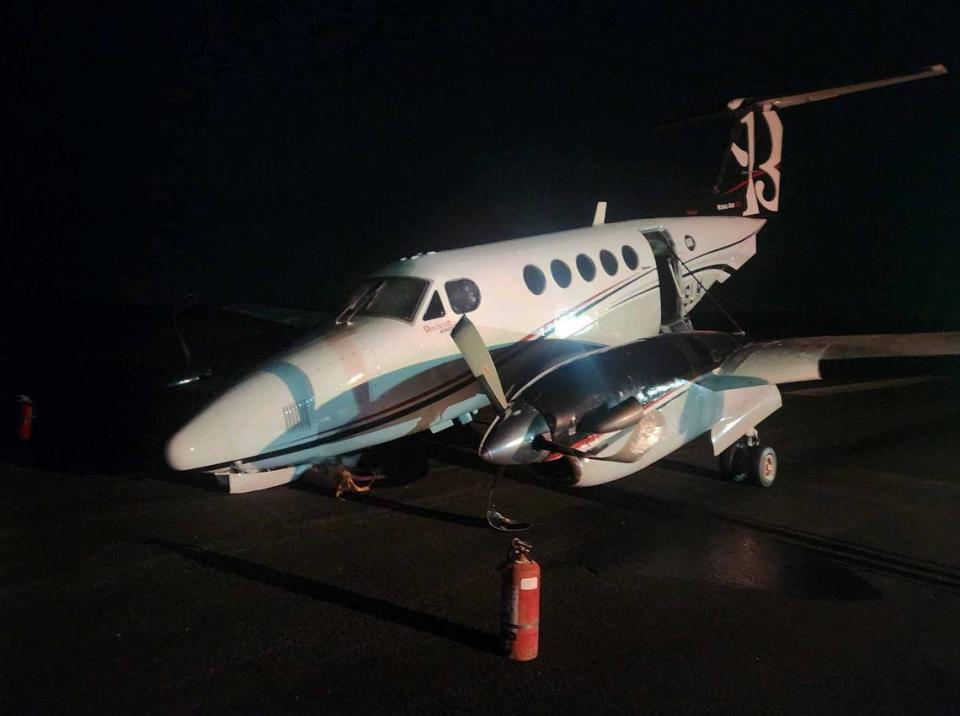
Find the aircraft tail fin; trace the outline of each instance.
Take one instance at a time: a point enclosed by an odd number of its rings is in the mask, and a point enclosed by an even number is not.
[[[780,204],[783,127],[777,112],[782,109],[859,92],[946,74],[948,70],[941,63],[915,73],[872,81],[852,84],[792,95],[759,99],[736,98],[726,104],[735,117],[730,140],[713,193],[709,213],[750,216],[767,216],[778,213]]]

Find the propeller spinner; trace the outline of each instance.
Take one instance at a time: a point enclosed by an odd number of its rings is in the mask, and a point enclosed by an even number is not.
[[[549,452],[534,446],[534,440],[537,436],[550,435],[550,430],[546,418],[531,405],[521,400],[507,402],[498,373],[490,353],[474,324],[464,315],[455,326],[451,334],[472,373],[485,393],[498,416],[491,425],[480,445],[479,453],[485,461],[503,466],[539,462],[546,458]]]

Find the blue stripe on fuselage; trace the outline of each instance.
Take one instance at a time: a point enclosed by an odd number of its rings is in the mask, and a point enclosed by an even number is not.
[[[243,462],[253,461],[266,455],[297,451],[352,435],[397,420],[461,389],[474,380],[459,353],[404,367],[347,390],[314,408],[314,392],[309,378],[299,367],[284,361],[276,361],[263,369],[279,378],[286,384],[303,420],[312,427],[312,433],[305,435],[297,426],[288,429],[265,446],[257,456],[243,458]],[[507,387],[522,385],[535,375],[575,353],[597,349],[600,344],[567,339],[552,339],[500,345],[491,351]],[[460,363],[463,370],[451,369],[451,379],[437,382],[429,388],[404,398],[411,381],[424,382],[423,374],[436,368],[454,362]]]

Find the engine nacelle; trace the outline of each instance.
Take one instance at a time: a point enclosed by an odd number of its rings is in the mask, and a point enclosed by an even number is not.
[[[597,457],[605,460],[567,457],[538,465],[536,470],[546,478],[564,485],[586,487],[602,484],[630,475],[659,460],[699,436],[710,431],[715,455],[749,432],[782,405],[779,389],[773,385],[754,386],[717,391],[688,381],[678,390],[678,394],[646,414],[638,424],[622,431],[608,441]]]

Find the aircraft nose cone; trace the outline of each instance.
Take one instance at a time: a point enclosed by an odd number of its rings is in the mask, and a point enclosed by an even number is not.
[[[196,469],[228,461],[242,457],[235,454],[232,443],[228,439],[224,426],[214,419],[204,419],[204,416],[199,416],[181,429],[167,443],[165,454],[167,463],[172,469],[180,471]]]
[[[547,456],[547,452],[533,448],[532,444],[535,436],[549,432],[549,428],[543,416],[531,406],[517,402],[512,405],[508,414],[494,422],[481,444],[479,453],[482,459],[493,464],[502,465],[526,464],[540,461]]]
[[[285,433],[293,399],[290,390],[280,378],[266,371],[251,376],[215,400],[171,438],[166,447],[166,459],[171,468],[179,471],[204,469],[258,456]]]

